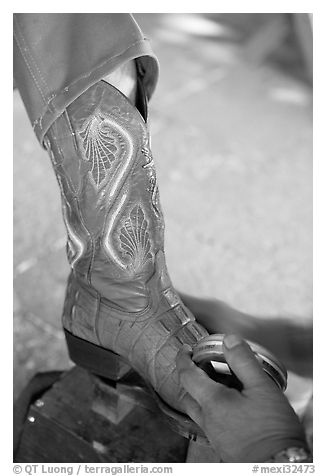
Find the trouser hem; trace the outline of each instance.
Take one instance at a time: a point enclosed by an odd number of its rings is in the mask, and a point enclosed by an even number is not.
[[[90,72],[78,78],[72,83],[61,90],[52,97],[49,101],[43,114],[34,122],[33,127],[35,133],[42,146],[45,147],[43,141],[48,130],[55,121],[74,100],[99,81],[104,77],[126,62],[141,57],[142,62],[145,63],[144,68],[144,83],[148,96],[150,97],[155,88],[158,76],[158,62],[156,58],[153,54],[148,40],[146,39],[132,45],[122,53],[106,60],[95,68]]]

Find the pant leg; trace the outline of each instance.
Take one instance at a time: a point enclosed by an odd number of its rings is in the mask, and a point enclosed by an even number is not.
[[[18,13],[14,15],[14,77],[35,132],[41,144],[46,133],[53,123],[76,98],[101,79],[128,61],[138,58],[139,71],[143,74],[143,83],[149,99],[155,88],[158,76],[158,62],[152,51],[150,44],[131,15],[123,13]]]

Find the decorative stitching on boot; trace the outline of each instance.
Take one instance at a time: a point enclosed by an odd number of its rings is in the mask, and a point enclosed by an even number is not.
[[[151,250],[151,243],[148,228],[149,228],[145,213],[140,204],[136,204],[130,211],[128,217],[121,226],[119,236],[120,246],[125,256],[127,256],[130,260],[127,266],[131,274],[136,274],[140,273],[148,261],[152,261],[153,257]]]
[[[81,148],[84,154],[83,158],[91,163],[92,167],[89,173],[92,182],[97,190],[106,179],[112,164],[118,157],[122,161],[127,154],[126,167],[133,157],[133,143],[127,131],[116,122],[101,112],[97,111],[85,121],[82,129],[78,131]],[[114,195],[116,189],[121,179],[121,173],[110,195]]]
[[[148,134],[145,131],[144,136],[144,142],[141,151],[146,159],[146,163],[142,167],[147,171],[149,180],[149,185],[148,190],[151,195],[151,201],[154,212],[158,218],[161,214],[159,200],[159,192],[157,184],[156,172],[155,170],[153,157],[150,149],[149,138]]]
[[[68,255],[68,260],[72,268],[74,268],[75,263],[79,260],[85,250],[85,246],[81,239],[77,235],[74,231],[70,224],[68,217],[66,205],[65,203],[62,204],[63,216],[64,222],[67,230],[68,240],[67,239],[68,247],[67,253]]]
[[[103,239],[103,245],[104,249],[107,253],[110,258],[123,269],[126,269],[127,267],[118,256],[112,243],[112,231],[119,215],[128,196],[128,192],[125,192],[121,197],[119,201],[113,206],[108,216],[108,223],[106,229],[105,235]]]

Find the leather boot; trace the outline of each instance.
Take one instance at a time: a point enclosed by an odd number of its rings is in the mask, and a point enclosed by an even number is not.
[[[45,144],[51,158],[61,190],[63,214],[68,236],[67,247],[68,258],[72,270],[69,278],[63,314],[63,324],[70,349],[76,363],[88,367],[100,375],[108,376],[103,352],[114,352],[126,360],[145,380],[167,404],[180,412],[184,411],[182,403],[183,390],[180,386],[176,370],[176,355],[183,344],[195,345],[199,340],[208,335],[181,301],[172,284],[167,271],[164,253],[164,222],[160,206],[154,165],[150,148],[145,97],[141,95],[144,118],[122,93],[106,82],[100,81],[76,99],[56,121],[46,135]],[[78,357],[78,344],[81,350]]]

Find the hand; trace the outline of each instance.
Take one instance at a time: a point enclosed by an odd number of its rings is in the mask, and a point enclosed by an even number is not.
[[[211,444],[220,454],[223,462],[264,462],[278,452],[286,448],[295,446],[306,447],[303,429],[294,411],[283,394],[272,380],[264,372],[247,343],[234,335],[224,337],[223,350],[227,363],[243,385],[243,391],[239,391],[225,386],[210,379],[204,371],[198,367],[191,359],[191,351],[190,347],[180,351],[177,358],[177,366],[179,373],[180,382],[187,392],[184,397],[184,404],[188,414],[204,431]]]
[[[313,353],[313,340],[312,321],[279,316],[267,317],[250,315],[233,308],[222,301],[215,299],[208,299],[198,298],[181,293],[179,293],[185,305],[192,311],[199,323],[203,325],[210,333],[229,334],[237,334],[246,339],[258,343],[268,349],[280,360],[284,363],[287,369],[302,376],[312,378],[313,361],[312,357]]]

